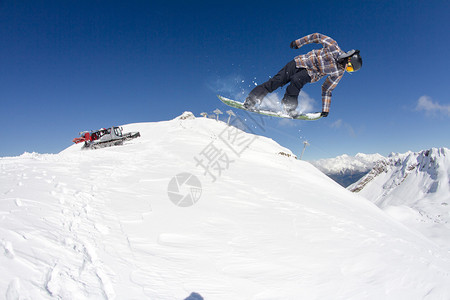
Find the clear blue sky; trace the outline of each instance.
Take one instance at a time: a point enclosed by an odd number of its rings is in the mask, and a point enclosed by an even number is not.
[[[24,152],[56,153],[71,145],[71,140],[79,131],[130,123],[169,120],[187,110],[199,115],[202,111],[211,112],[216,108],[227,109],[216,97],[217,92],[230,97],[241,91],[243,100],[255,81],[261,84],[297,55],[310,51],[314,45],[295,50],[289,48],[290,41],[318,31],[334,38],[343,50],[360,49],[364,62],[363,68],[355,74],[346,74],[334,92],[330,116],[315,122],[293,121],[282,122],[278,119],[267,119],[265,134],[299,154],[305,139],[311,143],[304,158],[315,159],[359,152],[387,154],[393,152],[416,151],[433,147],[449,147],[450,117],[449,83],[450,79],[449,1],[148,1],[8,1],[0,1],[0,156],[20,155]],[[312,111],[321,110],[320,89],[322,82],[304,86],[304,92],[314,100]],[[282,97],[283,89],[276,93]]]

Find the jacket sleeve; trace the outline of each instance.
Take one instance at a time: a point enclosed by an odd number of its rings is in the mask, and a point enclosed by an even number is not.
[[[326,79],[322,86],[322,111],[325,112],[329,112],[330,110],[332,92],[339,82],[343,76],[343,74],[339,75],[329,75]]]
[[[325,35],[318,33],[314,33],[309,35],[308,35],[297,40],[296,39],[296,43],[298,47],[299,48],[307,44],[317,43],[318,44],[322,44],[324,47],[337,46],[337,42],[331,38]]]

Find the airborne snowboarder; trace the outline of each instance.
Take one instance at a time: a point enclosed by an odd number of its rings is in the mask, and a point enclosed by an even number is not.
[[[284,67],[273,77],[266,82],[255,87],[249,94],[244,103],[244,107],[249,110],[255,109],[256,105],[260,104],[265,96],[288,83],[290,83],[286,90],[282,102],[285,112],[292,116],[296,114],[295,110],[298,105],[298,96],[303,86],[307,83],[311,83],[319,81],[322,77],[328,76],[322,86],[322,111],[321,116],[325,117],[329,114],[332,92],[339,82],[345,72],[353,72],[359,70],[362,65],[362,59],[359,50],[353,50],[346,52],[342,51],[335,40],[325,35],[318,33],[313,33],[297,40],[292,41],[290,45],[291,49],[298,49],[306,44],[319,43],[323,45],[323,48],[310,51],[306,54],[297,56]]]

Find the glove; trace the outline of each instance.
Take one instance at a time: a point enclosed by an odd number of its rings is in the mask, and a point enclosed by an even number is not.
[[[321,112],[321,116],[323,117],[327,117],[329,113],[330,112]]]
[[[290,47],[290,48],[294,49],[298,49],[298,47],[296,41],[295,40],[291,42]]]

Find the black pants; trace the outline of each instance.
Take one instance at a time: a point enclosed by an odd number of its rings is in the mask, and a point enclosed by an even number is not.
[[[306,69],[302,68],[297,68],[294,59],[285,66],[274,76],[263,84],[257,86],[250,92],[249,97],[253,99],[258,99],[260,102],[267,94],[272,92],[290,82],[289,86],[287,88],[284,96],[282,102],[288,110],[294,110],[298,105],[298,96],[303,86],[311,81],[311,79]]]

